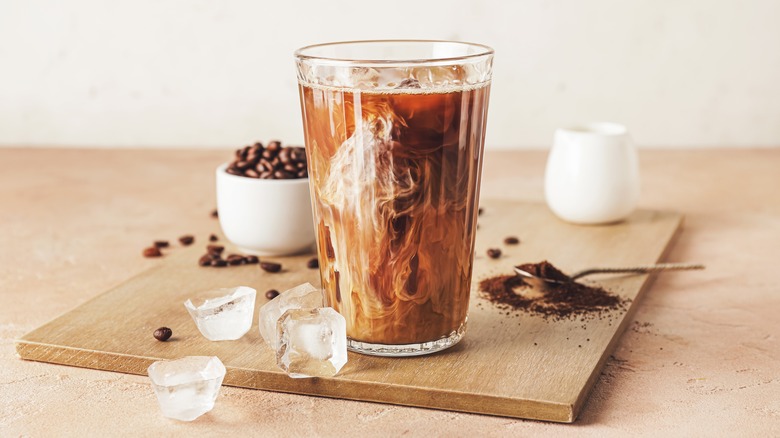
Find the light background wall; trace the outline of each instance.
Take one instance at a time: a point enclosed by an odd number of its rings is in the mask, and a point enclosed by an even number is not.
[[[486,43],[496,48],[496,59],[487,137],[489,147],[547,147],[556,127],[580,121],[609,120],[627,124],[640,146],[780,146],[780,0],[568,0],[482,1],[477,0],[364,2],[300,0],[296,1],[138,0],[134,1],[74,0],[64,1],[0,0],[0,145],[111,146],[238,146],[257,139],[279,138],[289,143],[303,142],[292,52],[305,44],[338,40],[397,38],[453,39]]]

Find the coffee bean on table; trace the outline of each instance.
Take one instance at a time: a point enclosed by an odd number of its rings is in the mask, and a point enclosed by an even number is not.
[[[245,256],[244,257],[244,262],[247,264],[255,264],[259,263],[259,259],[257,256],[253,255],[247,255]]]
[[[143,250],[143,256],[149,258],[157,257],[161,257],[162,255],[158,247],[154,246],[147,248]]]
[[[214,242],[218,241],[218,237],[214,234],[211,234],[209,237],[209,241]]]
[[[164,342],[168,340],[172,335],[172,331],[170,328],[166,327],[161,327],[157,329],[156,329],[153,334],[154,338],[158,340],[159,341]]]
[[[169,242],[165,240],[156,240],[158,241],[154,241],[154,246],[158,248],[165,248],[169,247]]]
[[[224,250],[224,246],[218,245],[208,245],[207,247],[207,251],[209,254],[216,255],[221,255]]]
[[[280,294],[278,290],[274,289],[271,289],[267,291],[266,290],[265,297],[270,300],[276,297]]]
[[[504,239],[504,243],[508,245],[515,245],[520,243],[520,239],[514,236],[509,236]]]
[[[213,257],[209,254],[205,254],[198,260],[198,264],[201,266],[210,266],[213,259]]]
[[[227,266],[227,262],[225,260],[221,259],[213,259],[211,262],[211,266],[216,267],[225,267]]]
[[[193,243],[195,239],[194,240],[194,236],[190,235],[184,235],[179,238],[179,242],[183,245],[187,246]]]
[[[315,269],[319,267],[318,257],[317,259],[316,257],[307,261],[307,267],[311,269]]]
[[[500,258],[502,253],[500,249],[496,248],[491,248],[487,250],[487,255],[491,258],[495,259]]]
[[[226,259],[227,263],[234,266],[236,265],[240,265],[244,263],[244,258],[242,255],[234,254],[229,254]]]
[[[211,211],[211,217],[216,218],[218,218],[219,214],[218,216],[218,211],[219,210],[215,209]]]
[[[260,264],[261,269],[262,269],[267,272],[272,273],[276,273],[280,271],[282,267],[282,265],[278,263],[272,262],[265,262],[261,261]]]
[[[479,209],[478,207],[478,215],[482,215],[484,211],[484,209],[480,207]]]

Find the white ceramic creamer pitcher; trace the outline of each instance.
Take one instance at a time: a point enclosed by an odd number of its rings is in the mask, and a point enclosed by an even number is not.
[[[558,129],[555,134],[553,145],[548,158],[545,175],[545,198],[550,209],[560,218],[569,222],[584,224],[594,224],[616,222],[624,219],[632,213],[636,206],[639,197],[640,185],[637,151],[631,140],[626,127],[613,123],[593,123],[562,129]]]

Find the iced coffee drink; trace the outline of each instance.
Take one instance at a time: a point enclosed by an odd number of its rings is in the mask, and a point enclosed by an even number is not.
[[[308,47],[297,51],[301,102],[322,283],[332,307],[345,316],[350,348],[363,353],[385,355],[410,355],[431,353],[456,344],[463,335],[468,311],[481,170],[492,58],[492,51],[487,47],[463,43],[398,41],[340,43]]]

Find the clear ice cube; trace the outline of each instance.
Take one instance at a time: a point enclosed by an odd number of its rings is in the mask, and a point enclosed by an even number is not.
[[[347,361],[347,353],[346,322],[343,316],[330,307],[312,309],[297,309],[289,310],[279,319],[277,327],[279,339],[279,346],[277,350],[277,365],[293,378],[317,377],[331,377],[338,373]]]
[[[189,356],[176,360],[155,362],[147,369],[162,412],[165,417],[185,421],[191,421],[212,410],[226,372],[224,365],[217,357],[199,356]]]
[[[256,295],[256,289],[244,286],[232,288],[221,288],[207,293],[216,298],[207,298],[197,307],[191,300],[187,300],[184,304],[203,336],[212,341],[235,340],[240,338],[249,331],[252,325]]]
[[[316,288],[309,283],[305,283],[283,292],[260,308],[259,315],[259,331],[266,344],[275,351],[278,345],[277,322],[282,315],[288,310],[293,309],[306,309],[323,307],[323,295],[322,290]]]

